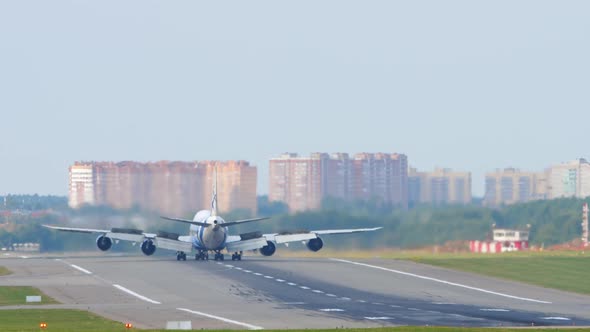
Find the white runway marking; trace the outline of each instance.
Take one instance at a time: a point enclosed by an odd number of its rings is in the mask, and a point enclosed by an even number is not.
[[[254,273],[254,275],[261,276],[263,275],[260,273]]]
[[[274,277],[265,275],[264,278],[270,279],[274,279]]]
[[[348,297],[341,297],[340,299],[342,300],[349,301],[352,299]]]
[[[383,305],[385,304],[381,303],[380,303],[375,302],[371,304],[375,305]]]
[[[250,273],[253,271],[247,270],[243,270],[243,272]]]
[[[285,282],[285,280],[281,279],[276,279],[277,282]]]
[[[493,308],[483,308],[479,310],[481,311],[498,312],[507,312],[511,311],[507,309]]]
[[[457,303],[447,302],[432,302],[432,304],[443,305],[454,305]]]
[[[368,302],[367,301],[363,300],[357,300],[357,302],[364,303]]]
[[[401,308],[401,306],[397,305],[390,305],[390,307],[395,308]]]
[[[74,264],[67,264],[74,268],[86,274],[92,274],[92,272],[81,267]]]
[[[245,327],[251,330],[260,330],[265,328],[258,326],[226,318],[201,312],[188,309],[184,308],[177,308],[177,310],[183,311],[197,315],[198,315],[222,321],[228,323],[237,325]]]
[[[343,309],[333,308],[328,308],[324,309],[319,309],[320,311],[327,312],[341,312],[345,311]]]
[[[461,284],[416,274],[382,267],[363,263],[340,259],[331,258],[331,260],[361,266],[367,267],[371,268],[395,273],[408,276],[440,283],[472,290],[504,297],[509,298],[526,301],[545,304],[551,304],[552,302],[516,296],[484,289]]]
[[[156,301],[144,296],[137,293],[122,286],[117,284],[113,284],[114,287],[120,290],[138,298],[144,301],[155,304],[161,304],[161,302]]]
[[[372,320],[388,320],[393,319],[393,318],[385,316],[382,316],[378,317],[364,317],[365,319]]]
[[[414,308],[408,308],[408,310],[413,311],[420,311],[420,309]]]
[[[235,266],[227,264],[224,266],[231,268],[233,268]]]
[[[336,297],[336,295],[332,294],[326,294],[326,296],[331,297]]]
[[[291,286],[295,286],[298,284],[290,282],[287,284]]]
[[[319,290],[312,290],[312,292],[321,294],[324,293],[323,291]]]
[[[571,319],[564,317],[542,317],[542,319],[549,320],[557,320],[568,321]]]
[[[240,267],[235,267],[236,270],[242,270],[242,268]]]
[[[305,290],[309,290],[310,288],[306,286],[300,286],[300,288]]]
[[[29,256],[19,256],[20,258],[25,259],[29,258]]]
[[[287,305],[302,305],[306,303],[304,302],[285,302],[282,304]]]

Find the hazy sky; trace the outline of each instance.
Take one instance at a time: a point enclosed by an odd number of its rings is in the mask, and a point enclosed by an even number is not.
[[[259,167],[259,192],[267,193],[268,158],[284,152],[406,152],[411,165],[426,170],[439,166],[472,171],[474,194],[482,195],[485,171],[511,166],[534,170],[579,157],[588,157],[590,108],[590,1],[300,1],[42,1],[0,0],[0,194],[11,193],[67,194],[67,166],[77,160],[122,161],[246,159]]]

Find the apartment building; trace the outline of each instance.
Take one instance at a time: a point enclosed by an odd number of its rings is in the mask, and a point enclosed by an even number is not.
[[[448,168],[437,168],[430,172],[422,172],[418,171],[414,168],[410,168],[408,176],[408,193],[410,205],[423,204],[443,205],[446,204],[469,204],[472,199],[472,188],[471,172],[460,172],[454,171]]]
[[[552,166],[547,170],[548,178],[547,182],[548,186],[549,198],[573,197],[584,198],[590,196],[590,163],[585,159],[581,158],[572,161]]]
[[[177,161],[163,161],[144,163],[125,161],[123,162],[76,162],[70,169],[69,205],[74,209],[85,204],[94,205],[106,205],[121,209],[138,207],[163,213],[178,215],[195,212],[201,209],[208,209],[211,205],[211,196],[216,165],[217,165],[219,211],[225,212],[237,209],[246,209],[255,212],[257,207],[256,192],[257,170],[246,161],[228,161],[224,162],[208,161],[183,162]]]
[[[320,207],[323,198],[332,197],[348,200],[359,200],[377,199],[383,203],[407,208],[407,157],[401,154],[367,153],[356,154],[352,159],[347,153],[313,153],[308,157],[304,157],[291,153],[286,153],[270,160],[269,165],[269,200],[285,202],[291,211],[300,211],[316,209]]]
[[[524,171],[514,168],[507,168],[503,169],[498,169],[493,172],[486,173],[485,180],[485,189],[484,204],[487,206],[497,206],[525,202],[538,199],[543,199],[547,198],[546,174],[543,172],[530,172]]]

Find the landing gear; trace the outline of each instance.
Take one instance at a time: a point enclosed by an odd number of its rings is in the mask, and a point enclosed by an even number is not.
[[[182,252],[177,252],[177,261],[184,260],[182,261],[186,261],[186,253]]]
[[[206,261],[204,260],[209,260],[208,252],[206,251],[201,250],[196,254],[195,255],[195,260],[201,260]]]
[[[236,252],[233,254],[232,255],[232,261],[238,260],[236,261],[241,261],[242,253],[243,253],[241,250],[240,252]]]
[[[215,261],[223,261],[224,259],[224,254],[219,251],[216,251],[214,257]]]

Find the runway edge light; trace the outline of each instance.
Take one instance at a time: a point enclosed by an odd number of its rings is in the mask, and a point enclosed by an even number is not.
[[[129,323],[125,323],[125,328],[130,329],[133,327],[133,324]]]
[[[47,323],[43,322],[42,321],[39,325],[40,328],[42,329],[46,329],[47,327]]]

